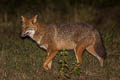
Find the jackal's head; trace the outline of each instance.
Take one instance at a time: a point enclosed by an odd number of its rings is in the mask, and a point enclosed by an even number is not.
[[[29,19],[25,18],[26,17],[21,16],[22,20],[22,26],[21,33],[21,37],[25,37],[28,36],[32,38],[33,38],[34,35],[37,28],[36,23],[37,19],[37,15],[36,14],[33,18]]]

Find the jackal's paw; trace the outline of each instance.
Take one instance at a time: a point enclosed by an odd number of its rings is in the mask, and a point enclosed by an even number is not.
[[[77,63],[76,66],[79,67],[80,67],[81,63]]]
[[[46,71],[50,70],[47,64],[43,64],[43,67],[45,70]]]

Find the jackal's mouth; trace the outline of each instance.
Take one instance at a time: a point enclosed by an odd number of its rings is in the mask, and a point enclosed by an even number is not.
[[[22,33],[21,36],[23,38],[29,35],[29,32],[25,33]]]

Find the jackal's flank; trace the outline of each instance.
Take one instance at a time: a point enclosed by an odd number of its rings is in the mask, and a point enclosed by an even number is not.
[[[103,45],[101,37],[98,31],[92,27],[92,26],[85,23],[79,23],[61,24],[44,24],[37,21],[37,15],[30,19],[24,18],[26,17],[21,16],[22,20],[22,29],[21,36],[24,37],[28,36],[35,41],[38,45],[46,50],[48,54],[48,56],[43,65],[44,69],[47,70],[51,69],[52,59],[56,56],[56,52],[59,50],[64,49],[73,49],[75,53],[77,61],[77,62],[81,64],[82,62],[81,58],[82,54],[85,49],[90,53],[96,57],[99,61],[102,67],[103,65],[103,63],[106,56],[106,53],[104,45]]]

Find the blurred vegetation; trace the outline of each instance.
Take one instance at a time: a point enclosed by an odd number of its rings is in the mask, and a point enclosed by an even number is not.
[[[117,15],[119,15],[119,12],[115,12],[115,14],[114,15],[109,13],[114,11],[111,11],[115,9],[120,6],[120,1],[118,0],[9,0],[0,0],[0,12],[1,21],[11,21],[11,20],[13,16],[17,18],[18,20],[21,15],[25,15],[29,16],[32,15],[39,14],[40,16],[41,21],[48,22],[54,22],[58,23],[69,22],[74,22],[83,21],[96,23],[98,24],[97,22],[100,22],[100,20],[107,17],[108,18],[112,16]],[[95,20],[96,22],[94,22]]]

